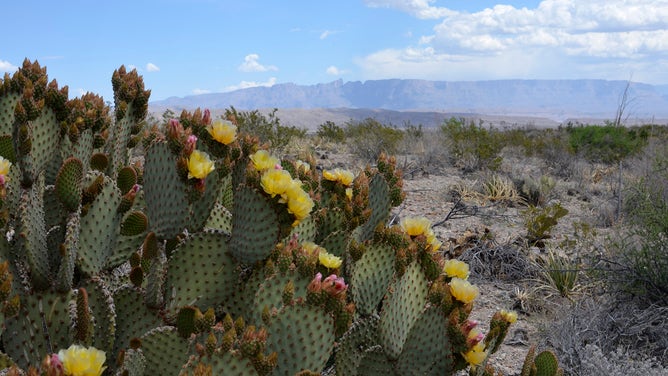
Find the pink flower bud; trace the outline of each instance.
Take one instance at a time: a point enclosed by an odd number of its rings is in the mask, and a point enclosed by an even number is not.
[[[170,119],[168,123],[168,127],[167,131],[168,137],[169,137],[174,140],[179,140],[184,131],[183,127],[180,123],[178,119]]]
[[[281,164],[277,163],[276,165],[275,163],[274,169],[277,170],[281,170],[283,169]]]
[[[479,321],[475,320],[466,320],[462,325],[462,330],[463,334],[468,335],[470,331],[479,325]]]
[[[6,182],[6,178],[5,175],[0,175],[0,186],[4,186]]]
[[[197,141],[198,140],[196,136],[194,135],[190,135],[187,139],[184,149],[185,154],[189,156],[195,150]]]
[[[346,285],[343,277],[338,277],[334,274],[332,274],[323,281],[323,285],[322,289],[331,295],[337,295],[347,290],[348,285]]]
[[[203,123],[206,125],[210,124],[211,120],[211,114],[209,109],[205,109],[204,112],[203,119]]]
[[[322,275],[321,273],[317,273],[313,280],[311,281],[307,287],[307,290],[312,293],[317,293],[321,291],[322,285]]]

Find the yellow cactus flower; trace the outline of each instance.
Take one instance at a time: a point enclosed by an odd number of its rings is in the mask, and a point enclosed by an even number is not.
[[[191,178],[202,179],[206,178],[215,168],[214,164],[206,153],[194,149],[188,160],[188,178],[191,179]]]
[[[314,253],[316,250],[320,249],[325,250],[313,242],[307,241],[305,241],[301,243],[302,247],[306,253],[310,255]]]
[[[65,375],[70,376],[100,376],[105,369],[103,365],[106,360],[105,353],[93,347],[87,348],[77,345],[72,345],[66,350],[60,350],[58,353],[58,358],[62,363]]]
[[[310,213],[314,205],[314,203],[309,194],[300,189],[297,193],[289,195],[287,203],[288,208],[288,212],[292,214],[299,220],[306,218]]]
[[[484,350],[484,342],[480,342],[474,346],[468,351],[462,355],[467,362],[473,367],[481,365],[487,356],[486,352]]]
[[[283,195],[288,189],[292,183],[292,179],[289,173],[285,170],[273,169],[265,171],[261,178],[261,182],[260,183],[266,193],[270,194],[273,197],[277,195]]]
[[[346,188],[345,193],[348,200],[352,200],[353,193],[353,189],[351,188]]]
[[[468,264],[462,261],[454,259],[450,259],[445,261],[443,271],[448,277],[455,277],[459,278],[463,280],[467,280],[470,273]]]
[[[217,141],[223,144],[228,145],[236,140],[237,136],[237,126],[231,122],[226,120],[217,120],[211,124],[207,126],[207,130],[211,137]]]
[[[342,259],[339,257],[333,255],[323,250],[321,250],[318,255],[320,264],[330,269],[336,269],[340,267],[342,263]]]
[[[442,242],[437,239],[433,230],[434,229],[429,229],[426,233],[425,235],[427,239],[427,243],[431,246],[431,251],[434,252],[438,251],[442,245]]]
[[[457,277],[453,277],[449,284],[452,296],[459,301],[466,304],[472,302],[479,294],[479,289],[466,280]]]
[[[311,168],[310,164],[300,160],[296,160],[295,163],[296,170],[298,170],[302,169],[304,173],[306,173],[310,172],[310,168]]]
[[[10,161],[1,156],[0,157],[0,175],[5,176],[9,174],[9,170],[12,164]]]
[[[423,217],[406,217],[400,221],[400,226],[404,231],[404,232],[410,236],[414,236],[425,235],[429,232],[431,224],[427,218]]]
[[[280,161],[278,158],[274,157],[266,150],[261,149],[263,150],[259,150],[250,156],[256,170],[258,171],[262,171],[270,169],[274,169],[276,165],[280,165]]]
[[[354,179],[354,174],[349,171],[337,168],[331,171],[325,170],[323,172],[323,178],[330,181],[339,182],[346,186],[350,186]]]
[[[516,312],[513,311],[501,310],[500,313],[504,320],[510,324],[514,323],[516,322],[518,317]]]

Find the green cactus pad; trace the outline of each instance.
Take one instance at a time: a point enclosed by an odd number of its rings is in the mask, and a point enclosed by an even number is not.
[[[372,211],[369,219],[362,227],[359,241],[365,241],[370,239],[376,227],[387,220],[391,206],[391,205],[388,185],[383,176],[377,173],[372,179],[369,185],[369,207]]]
[[[22,167],[23,175],[22,180],[26,185],[30,185],[45,168],[55,153],[57,152],[60,145],[60,126],[56,118],[55,112],[48,108],[44,108],[38,117],[30,123],[32,131],[31,135],[32,145],[29,155],[20,155],[18,162]]]
[[[319,371],[323,369],[333,350],[335,341],[334,324],[331,316],[321,310],[311,306],[304,306],[296,305],[287,307],[280,312],[278,316],[273,319],[268,329],[269,334],[266,351],[270,353],[276,351],[278,355],[278,363],[272,375],[292,375],[304,369]]]
[[[232,229],[232,214],[224,206],[220,204],[216,204],[212,210],[209,217],[207,222],[204,227],[210,229],[219,230],[223,231],[227,233],[231,233]]]
[[[2,338],[5,351],[20,367],[25,369],[30,365],[39,364],[46,355],[69,347],[72,342],[70,331],[73,321],[71,314],[71,306],[73,298],[71,294],[44,293],[40,294],[21,296],[21,309],[17,316],[5,320],[6,329]]]
[[[140,211],[134,211],[127,214],[123,220],[121,224],[120,230],[120,234],[124,236],[134,236],[143,234],[148,228],[148,219],[144,213]]]
[[[378,345],[378,326],[379,318],[376,314],[368,317],[356,320],[346,333],[339,341],[339,345],[336,352],[336,374],[339,376],[354,376],[358,375],[357,369],[365,355],[365,351],[373,347]]]
[[[195,375],[194,370],[200,364],[211,367],[212,375],[231,376],[254,376],[259,375],[255,369],[251,360],[237,356],[229,352],[226,352],[222,354],[217,353],[212,356],[198,359],[196,358],[191,359],[182,369],[179,375]]]
[[[127,349],[123,357],[123,362],[120,368],[116,374],[118,375],[131,376],[144,376],[146,367],[146,360],[141,349]]]
[[[75,267],[75,263],[78,251],[80,228],[80,213],[78,212],[72,213],[68,216],[66,227],[65,237],[60,249],[63,254],[59,255],[61,258],[58,265],[58,271],[56,275],[55,287],[58,292],[65,292],[71,289],[74,277]]]
[[[233,290],[237,277],[236,264],[227,251],[227,235],[221,232],[207,232],[195,234],[184,241],[177,247],[168,262],[168,270],[165,285],[165,291],[167,300],[165,309],[168,317],[173,317],[181,307],[188,305],[196,306],[204,311],[210,307],[215,307],[221,304]]]
[[[55,185],[57,195],[60,201],[68,212],[76,212],[81,201],[83,170],[84,168],[82,163],[78,158],[71,157],[64,161],[57,175]]]
[[[137,182],[137,174],[134,168],[129,166],[125,166],[119,170],[117,175],[116,182],[121,194],[125,194],[131,190]]]
[[[110,177],[104,176],[101,190],[89,207],[86,214],[81,219],[81,230],[78,257],[78,265],[83,273],[90,276],[99,274],[115,246],[120,218],[116,209],[120,202],[121,198],[120,192]],[[90,185],[97,177],[97,173],[91,173],[84,180],[84,186]]]
[[[181,181],[176,169],[176,158],[171,152],[167,142],[159,142],[151,145],[146,154],[144,172],[144,195],[147,207],[147,213],[151,223],[151,228],[160,239],[171,239],[182,233],[188,224],[189,206],[185,184]]]
[[[235,191],[232,230],[232,237],[230,243],[230,251],[237,260],[248,265],[267,258],[279,239],[279,226],[278,217],[267,198],[260,193],[250,188],[242,186]]]
[[[220,204],[221,204],[229,210],[233,208],[234,195],[232,185],[232,174],[229,174],[222,178],[220,183],[221,189],[219,199]]]
[[[92,341],[92,346],[100,350],[102,350],[110,354],[113,349],[116,331],[116,317],[114,301],[108,287],[101,278],[94,278],[82,284],[88,294],[88,300],[94,322],[94,329]]]
[[[227,300],[223,302],[222,310],[235,317],[254,317],[255,295],[262,283],[265,282],[266,276],[263,268],[258,268],[253,270],[252,274],[243,280],[236,281],[235,287],[229,296]]]
[[[291,232],[287,237],[288,239],[297,234],[297,237],[300,242],[309,241],[314,242],[316,237],[316,232],[317,230],[315,220],[310,216],[300,221],[298,225],[293,228]]]
[[[392,287],[393,292],[387,295],[383,304],[383,310],[381,314],[380,325],[380,337],[388,356],[392,359],[397,359],[402,350],[411,328],[422,312],[427,301],[428,287],[428,282],[422,273],[418,262],[413,262],[407,269],[405,274]]]
[[[188,221],[188,228],[190,232],[197,232],[202,230],[211,214],[212,210],[213,210],[220,191],[220,179],[217,173],[213,173],[208,175],[205,181],[205,192],[199,199],[192,203],[192,211]]]
[[[327,211],[325,215],[319,216],[318,227],[318,234],[315,241],[318,245],[322,242],[324,238],[334,232],[342,230],[347,229],[347,225],[345,215],[340,208],[333,208],[331,209],[322,209]]]
[[[146,360],[146,369],[150,370],[151,374],[158,375],[175,375],[175,370],[179,370],[189,359],[188,349],[189,351],[188,341],[180,336],[176,328],[167,326],[152,329],[141,337],[141,348]]]
[[[89,168],[88,162],[90,161],[93,153],[93,144],[94,140],[93,131],[90,129],[86,129],[81,133],[77,143],[71,144],[67,137],[63,138],[61,146],[64,149],[64,142],[69,145],[70,149],[62,152],[64,158],[70,157],[70,155],[84,162],[84,175],[86,174]]]
[[[113,298],[116,317],[116,337],[114,343],[114,349],[109,358],[115,358],[119,350],[128,347],[132,338],[138,338],[150,330],[164,324],[159,316],[158,311],[149,309],[144,303],[141,291],[130,286],[125,286],[114,293]]]
[[[40,186],[42,184],[36,184],[22,191],[19,212],[20,225],[17,232],[18,236],[17,249],[17,257],[25,258],[30,268],[30,273],[33,285],[36,289],[46,289],[50,284],[50,265],[47,247],[47,235],[44,222],[44,212]]]
[[[559,368],[557,359],[554,353],[547,350],[540,353],[535,357],[534,362],[535,367],[537,372],[534,374],[537,376],[553,376],[557,375]]]
[[[104,172],[107,168],[109,163],[109,159],[107,155],[103,153],[95,153],[91,155],[90,160],[90,166],[92,169],[100,172]]]
[[[388,285],[391,282],[394,271],[395,252],[390,245],[382,244],[378,244],[370,246],[359,261],[355,263],[351,278],[352,292],[352,297],[357,309],[361,314],[368,315],[375,312],[386,293]]]
[[[453,358],[451,349],[446,332],[447,318],[442,314],[442,310],[438,307],[430,307],[419,317],[410,330],[401,354],[397,363],[397,372],[402,375],[435,375],[433,376],[452,374]],[[434,366],[438,364],[438,368]]]
[[[21,94],[17,92],[5,92],[0,95],[0,134],[7,135],[12,135],[12,129],[15,119],[15,115],[14,113],[16,105],[19,101],[21,97]],[[8,158],[4,154],[3,157]]]
[[[0,156],[13,163],[15,163],[16,159],[12,138],[11,134],[0,135]]]
[[[280,308],[283,306],[282,295],[284,287],[291,281],[294,286],[294,299],[306,297],[307,287],[310,281],[299,277],[299,274],[295,271],[289,271],[285,276],[279,273],[265,279],[256,292],[253,307],[253,312],[251,324],[258,325],[262,324],[262,313],[265,307],[274,308]]]
[[[384,376],[401,375],[395,372],[395,367],[388,359],[381,346],[375,346],[366,350],[357,370],[357,375],[372,376]]]
[[[336,231],[332,233],[325,237],[319,245],[326,249],[328,253],[338,257],[343,257],[347,248],[349,239],[349,232],[344,230]]]

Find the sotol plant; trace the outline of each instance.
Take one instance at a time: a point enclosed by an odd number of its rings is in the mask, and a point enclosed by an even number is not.
[[[275,375],[316,374],[333,366],[339,375],[416,374],[450,375],[471,365],[481,371],[487,356],[497,350],[516,316],[503,311],[494,316],[485,337],[469,317],[478,290],[467,281],[467,265],[444,260],[430,225],[422,219],[410,219],[393,228],[386,225],[390,209],[403,201],[402,182],[394,159],[381,155],[375,168],[367,168],[356,175],[346,170],[317,171],[313,161],[288,161],[273,157],[253,135],[238,134],[234,123],[211,118],[209,111],[183,112],[178,119],[169,119],[165,132],[142,130],[149,95],[136,71],[128,72],[122,67],[113,73],[114,113],[94,94],[68,100],[67,89],[47,80],[46,69],[28,61],[11,78],[6,74],[0,86],[0,189],[3,235],[0,239],[0,299],[2,303],[2,368],[57,374],[62,362],[82,362],[86,359],[52,354],[73,344],[106,352],[105,374],[132,375]],[[132,149],[142,142],[144,158],[131,161]]]

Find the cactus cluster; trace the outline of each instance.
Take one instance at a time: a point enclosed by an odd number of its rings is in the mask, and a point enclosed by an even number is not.
[[[477,290],[463,275],[450,273],[429,223],[387,227],[388,213],[404,199],[395,159],[382,155],[377,164],[355,174],[342,170],[318,172],[314,161],[280,160],[253,135],[238,134],[234,119],[211,119],[210,111],[183,112],[180,117],[152,130],[143,128],[150,93],[137,73],[121,67],[113,73],[114,115],[99,97],[89,94],[73,99],[54,81],[47,83],[46,69],[27,60],[13,76],[5,75],[0,85],[0,215],[3,235],[0,239],[0,318],[3,322],[1,367],[59,375],[57,351],[73,344],[106,352],[105,375],[274,375],[317,374],[332,367],[339,375],[445,375],[469,367],[483,369],[486,356],[497,350],[514,318],[506,312],[495,316],[485,339],[469,316]],[[139,145],[141,158],[131,157]]]

